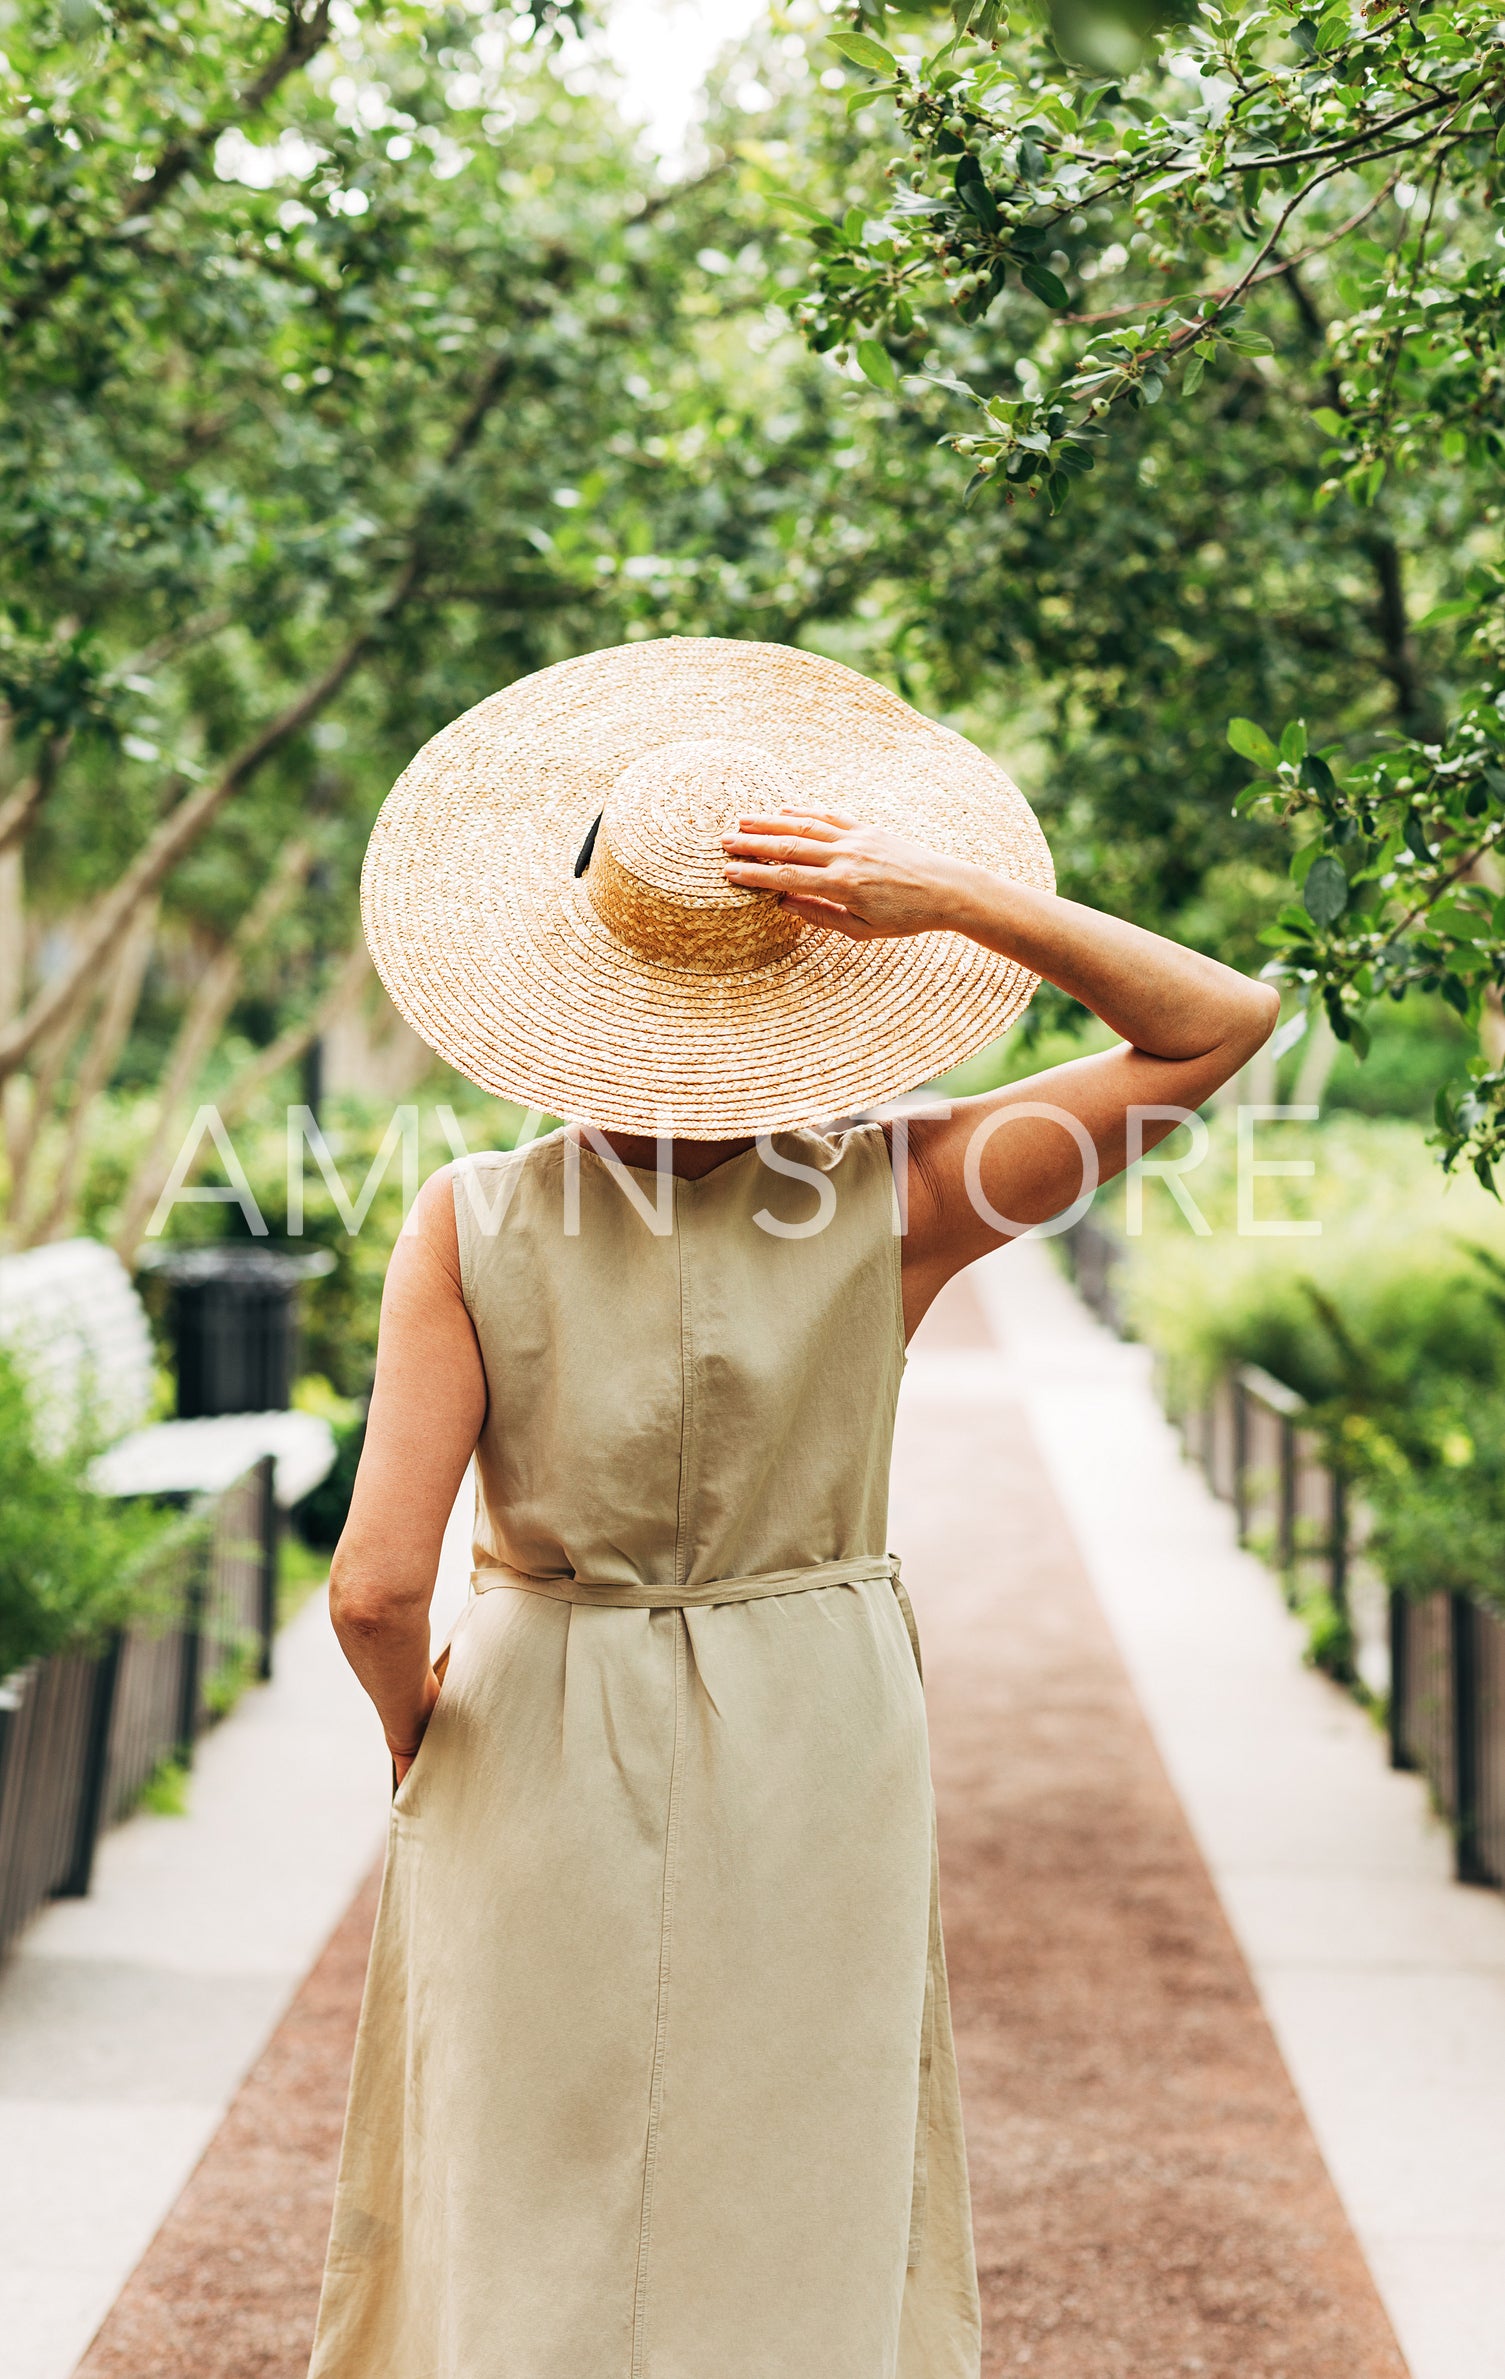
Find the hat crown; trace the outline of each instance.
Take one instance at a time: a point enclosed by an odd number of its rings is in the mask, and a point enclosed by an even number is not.
[[[639,957],[678,971],[742,973],[774,963],[799,941],[802,925],[771,896],[728,884],[721,838],[736,818],[800,805],[793,775],[765,748],[732,738],[674,740],[640,755],[617,777],[604,806],[584,889],[607,929]]]

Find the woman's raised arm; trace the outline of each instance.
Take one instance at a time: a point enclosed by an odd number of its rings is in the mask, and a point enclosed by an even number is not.
[[[1122,1037],[1118,1048],[1075,1060],[980,1098],[957,1101],[949,1118],[917,1118],[912,1125],[906,1304],[918,1316],[947,1276],[1001,1241],[1062,1211],[1081,1191],[1087,1142],[1101,1179],[1120,1171],[1128,1160],[1131,1109],[1174,1111],[1138,1115],[1135,1154],[1155,1144],[1236,1072],[1269,1036],[1279,1011],[1274,989],[1136,926],[837,815],[785,813],[776,818],[746,818],[726,840],[730,882],[780,893],[786,905],[811,921],[859,939],[951,930],[1019,962],[1081,1001]]]
[[[444,1530],[486,1414],[487,1395],[480,1352],[461,1289],[451,1174],[447,1167],[426,1182],[392,1254],[383,1294],[375,1385],[349,1516],[333,1559],[330,1583],[331,1616],[343,1651],[378,1710],[400,1779],[415,1754],[439,1690],[430,1658],[429,1613]]]

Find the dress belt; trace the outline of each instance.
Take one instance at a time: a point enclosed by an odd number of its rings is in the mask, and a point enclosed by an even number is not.
[[[898,1591],[898,1558],[886,1555],[857,1557],[741,1577],[715,1579],[692,1585],[595,1583],[570,1575],[534,1575],[499,1564],[483,1566],[471,1572],[472,1591],[477,1594],[509,1586],[579,1605],[639,1609],[672,1609],[741,1602],[830,1586],[891,1579]]]

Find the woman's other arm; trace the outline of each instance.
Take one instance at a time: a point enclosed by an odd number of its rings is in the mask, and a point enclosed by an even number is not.
[[[950,1116],[913,1122],[905,1300],[915,1322],[946,1277],[1004,1239],[1065,1209],[1082,1189],[1083,1155],[1073,1124],[1090,1140],[1101,1179],[1121,1171],[1128,1159],[1130,1110],[1161,1108],[1192,1113],[1263,1044],[1277,1020],[1279,1001],[1274,989],[1146,930],[850,820],[790,813],[778,819],[747,819],[728,841],[729,881],[776,891],[801,916],[859,939],[950,929],[1024,965],[1078,999],[1120,1035],[1119,1047],[1059,1066],[994,1093],[957,1102]],[[1141,1116],[1136,1154],[1176,1128],[1173,1116]],[[1011,1121],[994,1120],[1020,1107],[1055,1110]],[[966,1174],[973,1149],[973,1182],[987,1204],[976,1203]],[[986,1208],[1015,1228],[1000,1231]]]
[[[383,1294],[375,1385],[350,1511],[330,1568],[330,1611],[342,1649],[378,1711],[400,1780],[414,1757],[440,1688],[430,1658],[429,1613],[443,1533],[486,1414],[486,1388],[479,1346],[463,1300],[451,1179],[448,1167],[425,1183],[392,1255]]]

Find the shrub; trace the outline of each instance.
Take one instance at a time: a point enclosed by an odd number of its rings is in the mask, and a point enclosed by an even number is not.
[[[1341,1117],[1307,1138],[1319,1170],[1309,1183],[1260,1182],[1261,1206],[1277,1219],[1300,1201],[1324,1224],[1321,1237],[1252,1239],[1237,1236],[1232,1130],[1220,1121],[1207,1165],[1187,1177],[1214,1235],[1195,1239],[1164,1194],[1147,1188],[1143,1237],[1126,1241],[1121,1286],[1133,1327],[1162,1353],[1174,1402],[1194,1402],[1220,1372],[1234,1365],[1256,1363],[1302,1395],[1327,1441],[1330,1457],[1361,1486],[1375,1522],[1367,1550],[1389,1584],[1414,1595],[1456,1590],[1505,1610],[1505,1223],[1498,1206],[1470,1180],[1447,1182],[1436,1167],[1418,1127]],[[1151,1194],[1165,1201],[1152,1222]]]
[[[1317,1168],[1310,1180],[1261,1179],[1257,1186],[1259,1219],[1321,1221],[1319,1237],[1251,1237],[1238,1234],[1235,1136],[1231,1117],[1215,1119],[1207,1162],[1185,1179],[1212,1228],[1210,1237],[1195,1237],[1159,1183],[1145,1184],[1143,1237],[1126,1241],[1121,1290],[1132,1327],[1165,1357],[1175,1396],[1189,1402],[1231,1363],[1258,1363],[1315,1405],[1362,1409],[1408,1401],[1423,1381],[1488,1383],[1505,1376],[1505,1323],[1488,1260],[1505,1258],[1505,1213],[1473,1180],[1442,1177],[1418,1126],[1343,1115],[1315,1130],[1276,1126],[1262,1155],[1311,1159]],[[1122,1189],[1113,1191],[1108,1211],[1122,1207]]]
[[[108,1629],[154,1611],[154,1592],[147,1559],[189,1523],[144,1503],[120,1503],[93,1493],[87,1483],[87,1448],[77,1445],[56,1456],[38,1450],[24,1381],[9,1357],[0,1354],[0,1595],[0,1677],[33,1659],[95,1640]]]

